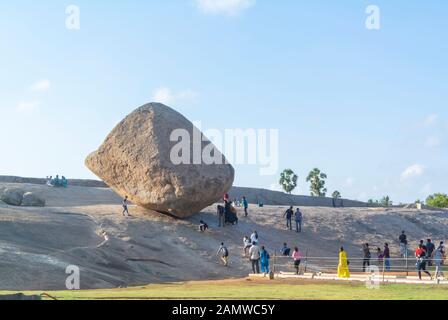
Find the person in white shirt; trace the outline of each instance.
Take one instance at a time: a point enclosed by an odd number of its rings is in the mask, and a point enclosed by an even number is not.
[[[247,256],[247,252],[252,246],[252,244],[249,238],[250,237],[245,236],[243,239],[243,243],[244,247],[243,246],[244,256]]]
[[[250,239],[252,244],[253,243],[255,242],[257,245],[259,241],[259,237],[257,231],[254,231],[251,236]]]
[[[253,242],[253,246],[250,248],[249,253],[251,263],[253,272],[255,274],[259,274],[260,272],[260,264],[259,266],[260,258],[260,249],[257,243],[255,242]]]

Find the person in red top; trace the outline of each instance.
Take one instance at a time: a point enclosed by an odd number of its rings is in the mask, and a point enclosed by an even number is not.
[[[431,274],[426,270],[426,266],[428,258],[427,255],[427,248],[421,244],[420,244],[416,250],[415,255],[417,259],[417,263],[416,264],[418,272],[419,279],[422,280],[422,271],[429,276],[431,280],[433,279]]]

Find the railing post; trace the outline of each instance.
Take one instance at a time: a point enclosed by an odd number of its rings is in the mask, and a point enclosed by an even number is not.
[[[383,257],[383,264],[382,269],[383,283],[385,282],[385,263],[386,259],[387,258]]]
[[[405,257],[406,261],[406,276],[408,277],[409,276],[408,263],[408,256],[406,253]]]
[[[308,249],[306,251],[305,260],[305,264],[304,275],[307,271],[308,256]]]
[[[276,273],[276,258],[277,254],[276,253],[276,249],[274,252],[273,267],[274,277]]]

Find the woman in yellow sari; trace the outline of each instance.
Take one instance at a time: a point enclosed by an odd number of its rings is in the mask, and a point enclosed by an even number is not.
[[[345,248],[341,247],[339,255],[338,275],[338,278],[350,278],[350,273],[348,265],[347,254],[344,250],[344,249]]]

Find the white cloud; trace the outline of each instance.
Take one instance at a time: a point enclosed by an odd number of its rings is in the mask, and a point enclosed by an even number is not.
[[[440,140],[439,138],[435,136],[430,136],[432,137],[428,137],[425,142],[425,146],[432,148],[436,147],[440,145]]]
[[[183,90],[178,92],[174,92],[170,89],[166,87],[161,87],[153,92],[152,100],[156,102],[162,103],[168,105],[174,105],[193,104],[198,102],[200,95],[199,93],[194,91],[190,89]]]
[[[30,86],[30,91],[35,92],[44,92],[49,90],[51,86],[51,82],[48,80],[46,78],[35,83]]]
[[[355,181],[355,179],[351,177],[350,177],[346,179],[346,185],[349,186],[353,186],[353,185]]]
[[[27,113],[32,113],[38,110],[40,105],[40,102],[34,101],[22,101],[21,103],[20,101],[16,107],[16,110],[20,112]]]
[[[196,0],[196,3],[200,10],[208,14],[222,14],[230,16],[234,16],[251,7],[256,4],[256,0]]]
[[[430,126],[434,124],[438,119],[438,115],[436,114],[433,114],[429,115],[425,118],[424,123],[425,126]]]
[[[401,179],[403,180],[417,176],[419,176],[423,174],[425,170],[425,167],[421,165],[417,164],[410,166],[407,168],[405,170],[401,175]]]

